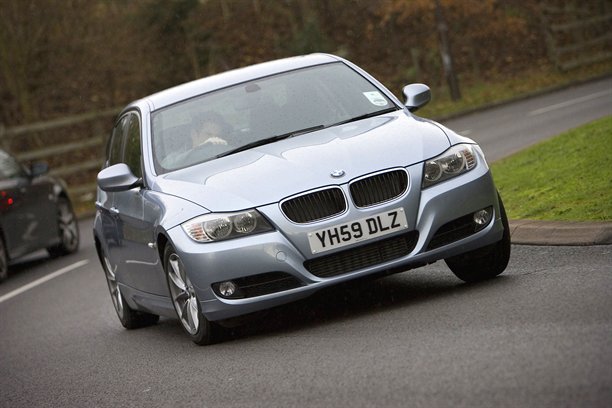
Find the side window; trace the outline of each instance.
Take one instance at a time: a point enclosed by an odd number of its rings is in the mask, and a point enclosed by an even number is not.
[[[135,114],[131,114],[128,118],[126,126],[127,133],[127,137],[124,149],[124,161],[136,177],[142,177],[141,156],[141,150],[140,127],[139,116]]]
[[[107,152],[108,156],[107,165],[110,166],[122,162],[121,152],[123,139],[124,129],[126,122],[126,117],[124,117],[114,126],[112,134],[109,143]]]

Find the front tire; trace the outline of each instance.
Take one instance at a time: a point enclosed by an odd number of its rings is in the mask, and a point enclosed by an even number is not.
[[[507,216],[501,198],[498,194],[501,220],[504,228],[502,239],[496,243],[453,257],[446,259],[445,261],[447,265],[458,278],[466,282],[477,282],[490,279],[502,273],[506,268],[509,261],[511,250],[511,246],[510,231]]]
[[[201,311],[200,302],[196,294],[192,284],[185,270],[183,263],[178,254],[170,244],[165,246],[164,255],[164,269],[166,273],[167,280],[172,302],[178,317],[184,330],[194,343],[201,345],[209,345],[220,341],[222,334],[222,328],[217,324],[206,319]]]
[[[131,308],[126,301],[121,291],[121,289],[116,279],[115,271],[106,255],[102,254],[101,256],[102,264],[105,274],[112,302],[118,317],[122,325],[127,329],[133,329],[152,325],[158,322],[160,316],[156,315],[137,311]]]
[[[49,254],[53,257],[63,256],[77,251],[79,244],[79,235],[78,222],[70,201],[64,197],[59,197],[57,204],[59,237],[60,243],[55,246],[47,248]]]

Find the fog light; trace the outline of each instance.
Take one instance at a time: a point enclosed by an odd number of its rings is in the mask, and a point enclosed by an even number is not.
[[[236,285],[231,281],[227,281],[219,284],[219,292],[222,296],[227,297],[231,297],[236,291]]]
[[[488,224],[491,220],[492,216],[492,207],[489,207],[478,211],[473,214],[473,220],[476,225],[476,229],[478,230],[482,228]]]

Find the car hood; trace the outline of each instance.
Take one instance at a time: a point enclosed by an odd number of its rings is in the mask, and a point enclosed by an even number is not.
[[[437,124],[399,112],[316,131],[262,146],[163,175],[156,178],[153,189],[168,194],[178,196],[198,204],[213,212],[236,211],[278,202],[287,197],[322,186],[343,184],[366,174],[389,168],[409,166],[440,154],[450,146],[448,138]],[[332,177],[332,172],[344,172],[341,178]]]

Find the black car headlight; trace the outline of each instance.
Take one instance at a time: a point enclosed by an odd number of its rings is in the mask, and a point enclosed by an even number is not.
[[[435,158],[425,161],[424,168],[422,187],[426,188],[464,173],[476,167],[477,161],[475,150],[473,145],[465,144],[461,144],[452,147],[441,155]]]
[[[273,227],[269,223],[257,210],[251,210],[247,211],[234,213],[213,213],[194,218],[180,225],[191,239],[197,242],[208,242],[219,241],[272,231]]]

